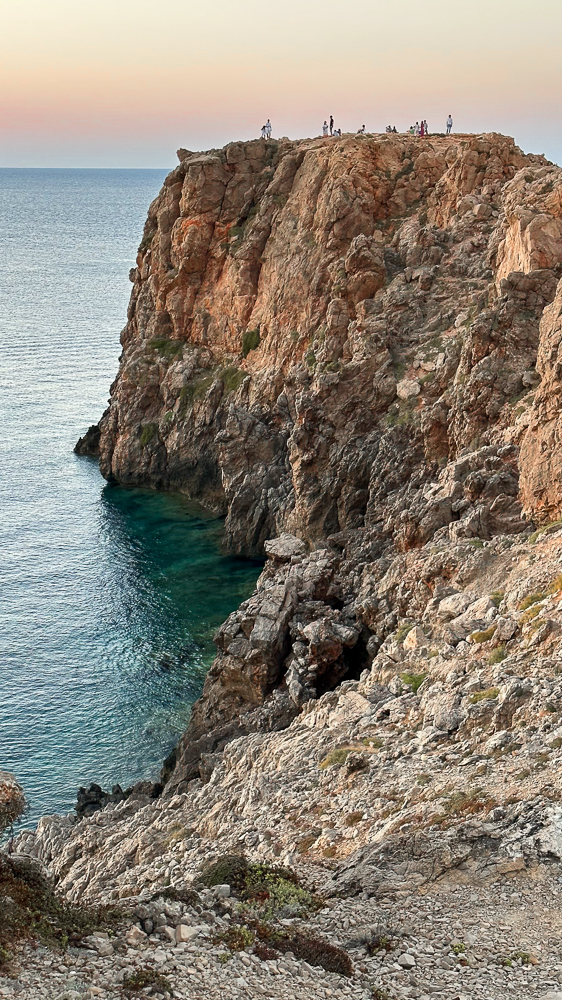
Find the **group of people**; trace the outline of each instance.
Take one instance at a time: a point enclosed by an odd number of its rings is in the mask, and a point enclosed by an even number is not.
[[[322,128],[322,132],[323,136],[331,135],[336,136],[341,136],[341,128],[334,128],[334,119],[331,114],[328,121],[324,120]],[[363,130],[365,127],[363,125]]]
[[[411,125],[408,131],[410,135],[425,136],[429,134],[427,120],[422,120],[421,123],[416,121],[415,125]]]
[[[337,136],[341,137],[341,128],[334,128],[334,119],[331,114],[328,121],[324,120],[322,128],[322,136]],[[424,136],[429,135],[427,119],[417,122],[408,129],[409,135]],[[264,139],[271,139],[272,127],[269,117],[267,121],[261,128],[261,137]],[[453,119],[449,113],[446,124],[446,134],[450,135],[453,125]],[[387,125],[386,129],[386,133],[390,133],[397,134],[396,126]],[[364,124],[357,130],[357,134],[365,134],[366,130],[366,126]]]

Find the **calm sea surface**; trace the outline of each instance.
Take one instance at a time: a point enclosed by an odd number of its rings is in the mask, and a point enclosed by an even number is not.
[[[157,776],[159,766],[186,724],[191,703],[199,693],[214,649],[210,638],[216,626],[252,591],[259,565],[221,557],[222,522],[179,496],[106,486],[93,460],[76,457],[71,450],[78,436],[102,414],[115,373],[130,287],[127,274],[134,262],[148,205],[160,188],[164,170],[3,170],[0,178],[0,767],[14,772],[25,787],[30,805],[28,823],[44,813],[71,809],[78,785],[94,780],[106,786]]]

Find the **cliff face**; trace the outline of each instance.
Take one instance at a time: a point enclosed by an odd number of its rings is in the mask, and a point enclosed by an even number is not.
[[[261,553],[265,539],[290,530],[311,543],[342,530],[387,522],[389,501],[416,476],[425,479],[464,448],[496,443],[513,419],[513,399],[534,385],[540,314],[554,297],[562,251],[562,172],[539,158],[525,156],[504,136],[415,140],[403,137],[236,143],[206,155],[185,154],[151,207],[137,262],[120,369],[101,428],[100,461],[103,474],[124,482],[180,489],[227,513],[227,545],[233,553]],[[393,523],[402,548],[420,542],[424,529]]]
[[[103,474],[124,483],[179,489],[226,514],[226,544],[231,553],[271,555],[254,596],[225,623],[217,638],[219,653],[178,754],[171,790],[199,771],[200,761],[242,732],[286,726],[306,701],[361,673],[402,618],[417,621],[446,587],[464,587],[481,573],[474,547],[533,529],[528,520],[549,521],[560,515],[560,316],[562,293],[562,170],[537,156],[523,154],[508,137],[493,135],[420,139],[398,136],[237,143],[203,155],[179,151],[180,162],[151,206],[138,256],[118,378],[100,425],[99,456]]]

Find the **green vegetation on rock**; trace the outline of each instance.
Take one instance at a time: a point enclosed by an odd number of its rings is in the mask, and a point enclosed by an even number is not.
[[[160,355],[168,360],[172,360],[183,353],[184,341],[164,338],[157,338],[149,341],[148,346],[159,353]]]
[[[242,341],[242,354],[245,359],[250,352],[257,349],[261,341],[259,328],[254,330],[248,330],[243,334]]]
[[[56,895],[37,862],[19,857],[12,858],[0,853],[0,968],[11,960],[14,947],[23,940],[39,940],[46,944],[64,949],[70,944],[76,946],[83,937],[99,930],[106,930],[120,918],[118,911],[105,907],[88,907],[75,905]]]
[[[419,688],[427,676],[427,673],[416,674],[405,672],[399,676],[405,685],[410,686],[414,694],[416,694]]]
[[[148,423],[140,426],[139,440],[141,447],[144,447],[151,442],[157,433],[158,429],[158,425],[155,423]]]

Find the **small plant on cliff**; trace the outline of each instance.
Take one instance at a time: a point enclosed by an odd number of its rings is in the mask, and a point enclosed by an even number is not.
[[[501,662],[506,658],[507,654],[506,650],[504,645],[500,645],[495,649],[493,650],[488,659],[488,663],[492,665]]]
[[[71,904],[56,895],[37,862],[0,854],[0,898],[2,902],[0,909],[0,966],[9,962],[15,946],[22,940],[40,940],[46,944],[65,949],[68,944],[77,945],[83,937],[98,930],[108,928],[120,918],[118,911],[100,907],[88,907]]]
[[[281,953],[291,952],[297,960],[305,961],[314,966],[319,966],[326,971],[349,977],[353,974],[353,966],[349,955],[345,950],[332,944],[324,939],[297,928],[279,929],[268,924],[257,922],[251,925],[257,939],[271,949]]]
[[[157,433],[158,427],[157,423],[148,423],[140,427],[139,440],[141,447],[144,447],[151,442]]]
[[[152,349],[157,351],[160,355],[168,360],[172,360],[183,353],[184,341],[162,338],[150,340],[148,346]]]
[[[269,918],[285,907],[290,907],[303,914],[322,905],[322,901],[300,885],[297,875],[290,869],[282,866],[254,863],[249,863],[242,855],[225,855],[203,868],[198,880],[208,888],[223,884],[230,885],[232,893],[240,899],[243,905],[243,909],[258,910],[264,918]],[[317,831],[314,841],[321,831]]]
[[[26,809],[26,802],[24,793],[21,787],[12,776],[0,771],[0,833],[12,826],[24,813]]]
[[[483,631],[477,631],[471,634],[470,638],[474,644],[480,644],[489,641],[493,636],[497,627],[493,625],[487,629]]]
[[[560,519],[546,524],[540,527],[529,536],[529,542],[532,544],[536,542],[542,534],[550,534],[559,529],[562,528],[562,519]]]
[[[259,328],[254,330],[248,330],[243,334],[242,341],[242,354],[245,359],[250,352],[257,349],[261,341]]]
[[[227,394],[237,390],[248,375],[246,372],[233,366],[221,369],[220,376],[223,383],[225,393]]]
[[[126,996],[130,996],[136,993],[144,992],[149,987],[158,991],[172,995],[172,989],[167,979],[155,970],[148,967],[144,967],[125,975],[123,981],[123,989]]]
[[[494,687],[484,690],[476,692],[470,696],[470,704],[476,704],[485,700],[493,700],[498,697],[499,692],[499,688]]]
[[[399,624],[395,634],[395,638],[397,643],[403,642],[403,641],[414,626],[416,622],[405,620]]]
[[[319,764],[319,769],[324,769],[335,766],[341,766],[346,762],[347,758],[354,748],[350,747],[339,747],[341,748],[336,748],[328,753]]]
[[[404,684],[408,685],[412,690],[415,695],[419,688],[427,676],[427,673],[416,674],[408,673],[404,673],[400,675],[400,677]]]
[[[545,599],[548,595],[546,591],[538,591],[540,592],[535,592],[528,595],[520,602],[519,606],[519,610],[523,611],[529,608],[533,605]]]

